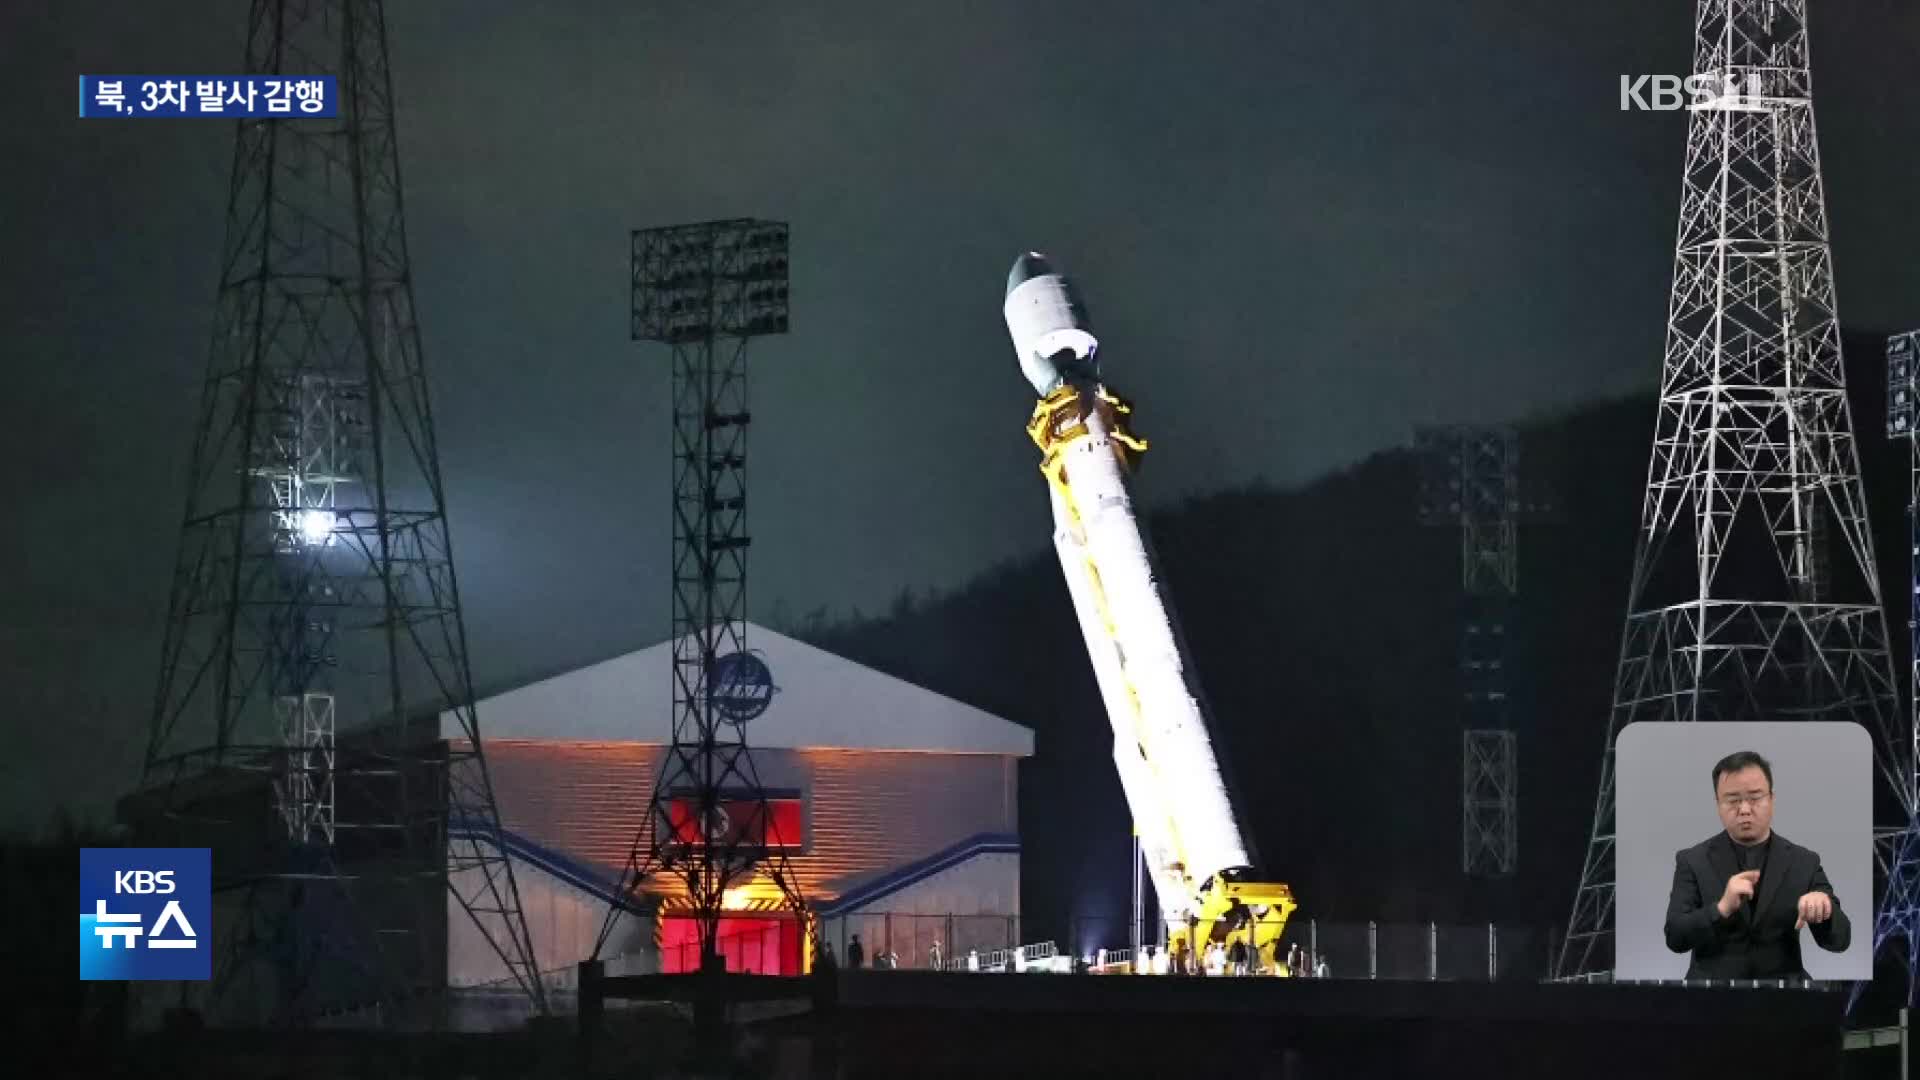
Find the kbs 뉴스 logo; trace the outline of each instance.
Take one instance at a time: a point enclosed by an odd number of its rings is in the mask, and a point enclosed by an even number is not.
[[[187,981],[211,979],[211,849],[201,848],[83,848],[80,853],[80,980]]]

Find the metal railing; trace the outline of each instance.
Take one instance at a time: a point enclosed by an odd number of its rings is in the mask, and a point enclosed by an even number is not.
[[[1297,947],[1307,973],[1340,978],[1446,981],[1541,981],[1550,974],[1552,933],[1544,928],[1482,924],[1340,922],[1311,919],[1291,922],[1281,940],[1281,950],[1289,954]]]
[[[970,952],[967,956],[950,958],[945,961],[946,971],[973,971],[1007,973],[1050,971],[1056,970],[1055,959],[1060,956],[1055,942],[1048,941],[1011,948],[990,951],[983,954]]]
[[[1825,989],[1848,984],[1845,980],[1837,981],[1794,978],[1748,979],[1618,979],[1610,972],[1596,972],[1545,980],[1556,983],[1575,983],[1595,985],[1656,986],[1703,988],[1769,989]]]
[[[1312,975],[1324,968],[1326,977],[1392,980],[1471,981],[1541,981],[1549,978],[1555,934],[1549,928],[1491,924],[1350,922],[1297,918],[1289,922],[1279,942],[1278,955],[1265,947],[1247,963],[1248,974],[1273,974],[1285,963],[1293,974]],[[1130,950],[1102,948],[1106,944],[1127,942],[1129,926],[1126,919],[1073,919],[1068,937],[1081,968],[1114,972],[1136,969]],[[1154,925],[1142,936],[1150,943],[1160,938],[1159,926]]]
[[[1468,982],[1509,981],[1538,982],[1549,979],[1557,933],[1545,926],[1427,922],[1412,923],[1294,918],[1280,939],[1278,959],[1269,948],[1248,960],[1249,974],[1274,974],[1292,953],[1300,959],[1293,974],[1312,975],[1322,970],[1328,978]],[[849,946],[858,935],[866,968],[882,956],[894,957],[901,970],[970,970],[1001,971],[1039,961],[1040,955],[1016,956],[1032,946],[1021,938],[1022,923],[1018,916],[865,912],[823,919],[823,940],[843,967]],[[1127,918],[1069,920],[1067,936],[1046,957],[1065,955],[1067,968],[1117,973],[1138,968],[1130,948]],[[1156,943],[1160,927],[1152,924],[1143,938]],[[1162,963],[1153,959],[1147,966],[1156,970]],[[1153,954],[1164,953],[1164,945],[1156,945]]]
[[[972,955],[978,968],[987,967],[986,957],[1022,948],[1019,917],[1004,915],[955,915],[908,913],[862,912],[822,919],[822,939],[838,964],[847,966],[850,947],[857,937],[861,945],[862,967],[875,967],[878,957],[892,957],[900,970],[966,970],[965,961]]]

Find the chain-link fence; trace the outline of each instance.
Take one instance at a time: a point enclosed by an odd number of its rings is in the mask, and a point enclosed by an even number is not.
[[[1323,973],[1328,977],[1391,980],[1498,981],[1542,981],[1550,976],[1552,934],[1544,928],[1490,924],[1394,923],[1292,919],[1277,946],[1282,961],[1298,950],[1297,974]],[[824,937],[837,962],[845,966],[853,939],[858,936],[863,967],[878,967],[880,957],[894,957],[899,969],[927,970],[937,965],[948,970],[996,970],[1007,950],[1036,943],[1022,940],[1019,917],[862,913],[824,920]],[[1066,938],[1056,943],[1060,953],[1074,959],[1081,970],[1092,967],[1117,970],[1130,966],[1130,925],[1126,918],[1081,917],[1069,920]],[[1250,966],[1258,974],[1275,970],[1275,955],[1264,949]],[[1159,949],[1161,928],[1156,923],[1143,928],[1142,943]]]
[[[1250,966],[1257,972],[1274,972],[1276,963],[1297,955],[1299,963],[1288,966],[1309,975],[1323,968],[1329,977],[1401,980],[1494,981],[1539,981],[1549,976],[1551,934],[1544,928],[1479,924],[1345,922],[1295,918],[1288,923],[1275,954],[1264,947]],[[1086,963],[1130,948],[1128,919],[1076,918],[1061,949]],[[1162,929],[1156,923],[1143,928],[1142,944],[1158,945]]]
[[[1280,944],[1283,953],[1297,946],[1307,959],[1307,971],[1317,971],[1323,963],[1330,977],[1400,980],[1489,981],[1538,981],[1548,977],[1550,965],[1550,933],[1535,927],[1422,923],[1333,922],[1310,919],[1290,921]]]
[[[857,937],[862,967],[883,967],[882,957],[890,958],[893,967],[904,970],[966,969],[969,961],[978,966],[982,957],[1030,943],[1020,940],[1020,919],[1016,916],[986,915],[936,915],[905,913],[865,912],[823,919],[823,939],[839,965],[851,965],[851,948]]]

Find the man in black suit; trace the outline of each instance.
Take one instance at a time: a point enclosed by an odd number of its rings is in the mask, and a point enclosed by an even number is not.
[[[1850,946],[1851,926],[1822,868],[1818,854],[1772,832],[1773,790],[1770,764],[1756,753],[1742,750],[1715,764],[1712,777],[1719,814],[1725,830],[1694,846],[1678,851],[1665,927],[1666,941],[1672,952],[1692,952],[1687,979],[1808,978],[1802,963],[1799,929],[1809,926],[1816,945],[1829,952],[1842,952]]]

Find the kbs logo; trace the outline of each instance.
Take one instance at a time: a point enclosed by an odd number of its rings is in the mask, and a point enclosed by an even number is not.
[[[208,980],[211,975],[211,849],[82,848],[80,876],[80,978],[84,981],[115,980],[148,981]]]
[[[1764,106],[1764,81],[1760,73],[1750,73],[1744,78],[1729,72],[1722,74],[1695,74],[1683,78],[1671,75],[1620,76],[1620,107],[1622,111],[1677,111],[1681,109],[1721,109],[1739,111],[1760,111]]]
[[[132,871],[116,871],[114,877],[114,890],[116,894],[169,894],[174,893],[173,872],[168,870],[157,871],[136,870]]]

